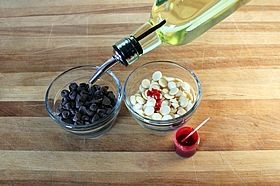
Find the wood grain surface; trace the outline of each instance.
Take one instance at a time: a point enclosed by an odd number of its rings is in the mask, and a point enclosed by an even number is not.
[[[188,45],[176,47],[165,45],[142,57],[138,62],[127,68],[115,65],[114,70],[122,82],[134,68],[153,60],[171,60],[194,69],[202,81],[203,91],[203,99],[199,108],[188,124],[194,126],[207,117],[212,118],[207,125],[200,130],[201,142],[198,151],[192,158],[183,159],[176,155],[170,139],[173,133],[162,136],[155,135],[139,126],[130,116],[124,104],[115,125],[106,135],[94,140],[78,138],[60,128],[48,117],[44,107],[44,94],[51,80],[64,70],[78,65],[89,64],[99,65],[112,54],[112,44],[132,32],[148,19],[153,0],[85,0],[81,1],[77,0],[0,0],[0,184],[7,185],[168,185],[280,185],[280,0],[253,0],[193,42]]]

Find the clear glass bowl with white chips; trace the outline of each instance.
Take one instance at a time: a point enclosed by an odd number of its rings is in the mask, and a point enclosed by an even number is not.
[[[176,129],[186,123],[199,106],[202,95],[201,84],[199,79],[193,71],[174,62],[168,61],[154,61],[145,64],[133,70],[125,81],[124,90],[124,98],[125,104],[131,115],[142,127],[162,132],[171,131]]]

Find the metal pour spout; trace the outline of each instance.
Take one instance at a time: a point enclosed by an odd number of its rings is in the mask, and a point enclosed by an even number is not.
[[[133,36],[128,37],[121,40],[114,45],[113,44],[114,53],[115,53],[111,58],[106,61],[100,66],[92,77],[90,78],[89,83],[93,84],[98,78],[110,68],[118,62],[119,62],[124,65],[127,66],[133,63],[138,60],[141,55],[143,54],[143,50],[139,42],[139,41],[158,29],[166,23],[165,19],[158,24],[148,30],[136,38]]]
[[[91,78],[90,77],[89,83],[93,84],[96,80],[100,78],[103,74],[104,73],[110,68],[115,65],[118,61],[115,56],[112,56],[111,58],[104,62],[101,66],[97,68],[97,70]]]
[[[97,70],[90,79],[89,82],[92,84],[104,73],[110,68],[118,62],[119,62],[124,65],[127,66],[139,59],[139,57],[143,52],[142,48],[138,41],[136,40],[134,36],[130,36],[130,37],[122,39],[114,45],[113,46],[114,52],[115,54],[97,69]]]

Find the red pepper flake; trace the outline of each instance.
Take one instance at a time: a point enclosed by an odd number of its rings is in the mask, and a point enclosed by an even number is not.
[[[157,101],[156,102],[154,109],[155,107],[155,111],[161,110],[160,109],[162,101],[161,98],[161,91],[157,89],[152,88],[152,90],[148,90],[147,93],[148,96],[153,98]]]

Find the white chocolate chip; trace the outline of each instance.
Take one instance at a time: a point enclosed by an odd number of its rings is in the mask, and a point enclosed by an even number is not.
[[[183,95],[183,92],[179,90],[177,93],[177,94],[174,95],[177,97],[179,97]]]
[[[162,73],[159,71],[157,71],[153,73],[152,78],[154,81],[158,81],[162,76]]]
[[[181,87],[182,87],[184,91],[190,92],[190,86],[187,82],[183,82],[181,85]]]
[[[168,81],[164,78],[160,78],[159,81],[159,85],[162,87],[167,87],[168,83]]]
[[[169,113],[175,114],[177,111],[177,109],[175,108],[171,108],[171,112]]]
[[[135,95],[131,95],[133,96],[130,96],[130,101],[133,106],[136,105],[137,101],[136,103],[136,99]]]
[[[161,104],[162,106],[165,105],[169,105],[169,101],[167,100],[163,100]]]
[[[182,83],[184,81],[179,78],[175,78],[175,81],[181,82]]]
[[[174,118],[177,118],[181,116],[178,114],[174,114]]]
[[[177,114],[182,115],[186,113],[187,112],[184,108],[180,107],[179,107],[177,111]]]
[[[168,81],[174,81],[176,79],[173,77],[166,77],[164,78]]]
[[[185,101],[181,102],[180,101],[180,106],[183,107],[187,107],[188,103],[188,101],[184,102]]]
[[[156,103],[156,100],[153,98],[149,98],[146,104],[148,105],[146,106],[150,106],[154,107]]]
[[[141,84],[143,88],[149,88],[150,86],[150,80],[146,79],[142,80],[142,83]]]
[[[136,98],[137,103],[139,103],[143,105],[143,103],[144,105],[146,101],[142,98],[143,97],[138,96]]]
[[[142,110],[145,110],[146,106],[147,108],[147,103],[143,105]]]
[[[162,88],[162,92],[166,94],[168,93],[168,89],[164,88],[163,90]]]
[[[163,105],[162,107],[161,105],[160,112],[162,115],[166,115],[170,113],[171,110],[169,106],[165,105]]]
[[[140,83],[139,90],[140,92],[144,92],[145,91],[145,87],[144,89]]]
[[[172,95],[176,95],[178,93],[179,89],[177,87],[175,88],[170,89],[169,94]]]
[[[177,103],[175,102],[170,104],[176,109],[179,107],[178,101]]]
[[[142,108],[142,104],[138,103],[137,104],[133,106],[133,110],[137,111],[135,110],[141,110]]]
[[[162,120],[169,120],[174,118],[170,115],[164,115],[162,118]]]
[[[193,97],[191,93],[189,92],[184,92],[186,96],[189,100],[193,100]]]
[[[193,107],[193,105],[190,101],[188,105],[187,104],[187,109],[188,111],[192,109],[191,108]]]
[[[182,84],[182,82],[177,82],[176,84],[177,88],[180,88]]]
[[[180,106],[185,107],[187,106],[188,102],[187,98],[185,96],[181,96],[179,99],[179,102]]]
[[[162,115],[158,113],[154,113],[152,116],[152,119],[155,120],[161,120],[162,119]]]
[[[153,80],[151,80],[150,84],[157,83],[158,85],[158,82]]]
[[[154,110],[155,112],[154,107],[148,106],[144,109],[144,114],[148,116],[151,116],[154,112]]]
[[[175,97],[173,96],[168,94],[164,94],[164,97],[167,99],[173,99]]]
[[[142,109],[138,110],[134,109],[136,113],[137,112],[139,115],[144,116],[143,110]]]
[[[154,89],[161,90],[160,85],[157,83],[152,83],[149,88],[152,89]]]
[[[143,99],[144,98],[146,101],[147,99],[146,95],[145,97],[145,92],[142,92],[141,94]]]
[[[169,82],[168,83],[168,88],[170,89],[177,88],[176,83],[172,81],[171,81]]]
[[[144,91],[146,97],[148,98],[148,89]]]

